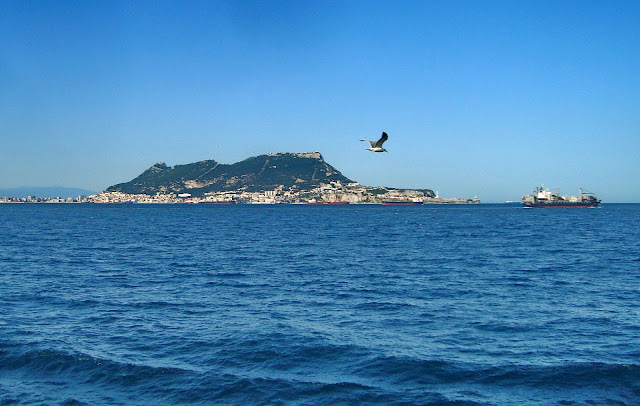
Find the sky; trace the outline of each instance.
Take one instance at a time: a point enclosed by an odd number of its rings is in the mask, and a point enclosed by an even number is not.
[[[65,186],[101,191],[114,184],[129,181],[157,162],[178,165],[209,159],[228,164],[265,153],[317,151],[345,176],[364,185],[432,189],[444,197],[477,197],[484,202],[516,201],[541,184],[565,194],[577,194],[580,187],[595,193],[605,202],[640,202],[640,2],[634,1],[217,1],[10,1],[0,1],[0,189],[25,186]],[[377,139],[383,131],[388,132],[387,153],[370,153],[361,139]]]

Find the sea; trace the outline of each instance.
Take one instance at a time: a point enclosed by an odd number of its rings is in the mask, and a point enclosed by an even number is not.
[[[0,215],[0,405],[640,405],[640,204],[605,204],[595,209],[529,209],[507,204],[397,206],[365,205],[323,206],[287,205],[189,205],[1,204]]]

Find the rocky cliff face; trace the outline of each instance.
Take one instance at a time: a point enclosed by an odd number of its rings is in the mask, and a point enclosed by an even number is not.
[[[267,154],[254,157],[229,165],[210,160],[194,163],[169,167],[163,162],[159,162],[131,181],[109,187],[106,191],[118,191],[131,194],[182,193],[189,193],[195,196],[201,196],[208,192],[239,190],[252,191],[272,190],[282,185],[286,188],[296,187],[302,190],[314,188],[337,180],[344,184],[353,182],[325,161],[319,151],[309,153],[287,153]]]

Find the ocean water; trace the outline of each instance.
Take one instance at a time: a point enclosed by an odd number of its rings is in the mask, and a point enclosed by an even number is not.
[[[2,405],[504,405],[640,405],[640,205],[605,205],[597,209],[526,209],[510,205],[392,207],[386,206],[263,206],[5,204],[0,206],[0,399]]]

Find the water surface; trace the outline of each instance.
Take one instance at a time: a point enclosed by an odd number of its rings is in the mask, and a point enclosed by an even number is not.
[[[510,205],[434,206],[261,206],[4,204],[0,209],[0,404],[49,405],[277,404],[532,405],[640,404],[640,205],[604,205],[599,209],[539,210]]]

